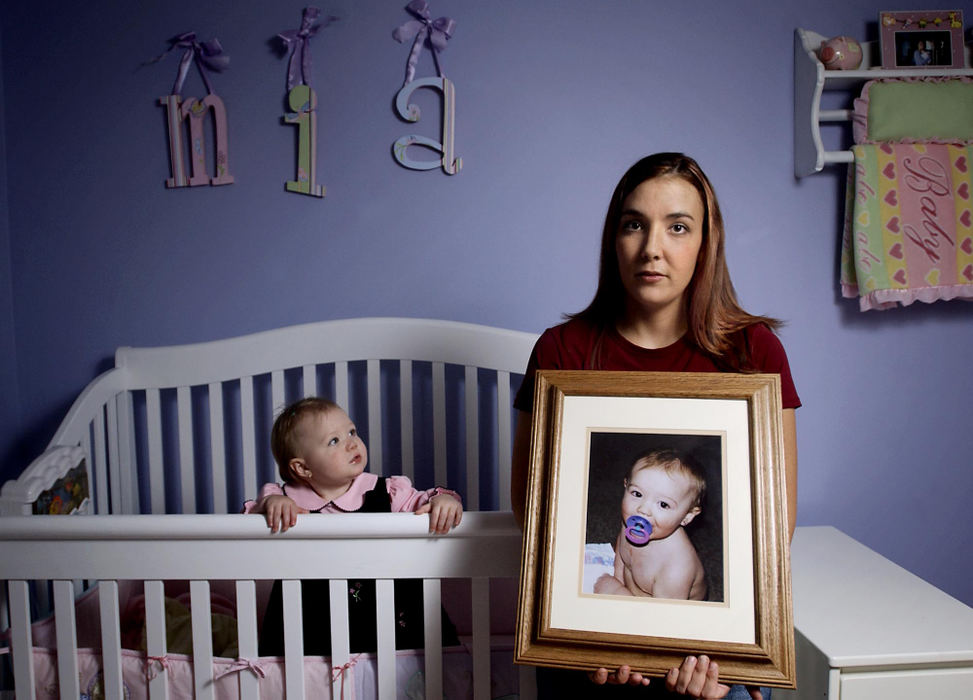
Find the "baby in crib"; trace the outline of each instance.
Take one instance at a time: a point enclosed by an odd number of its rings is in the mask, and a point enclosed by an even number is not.
[[[621,502],[622,524],[614,549],[613,573],[603,573],[594,583],[593,592],[599,594],[626,595],[689,600],[705,600],[706,586],[704,568],[691,541],[684,528],[700,513],[706,483],[702,468],[687,455],[674,450],[655,450],[636,459],[624,481],[624,494]]]
[[[265,484],[257,501],[246,501],[243,512],[263,514],[272,533],[283,532],[296,525],[297,515],[303,513],[398,512],[429,513],[430,533],[446,533],[461,522],[462,504],[458,494],[447,489],[416,490],[405,476],[380,477],[364,471],[367,465],[367,449],[349,416],[335,403],[323,398],[306,398],[287,406],[276,419],[271,432],[271,446],[283,484]],[[330,655],[330,624],[329,587],[327,581],[308,580],[301,582],[305,655]],[[421,580],[397,580],[395,586],[396,648],[421,648],[423,628]],[[349,581],[350,644],[352,653],[375,651],[375,602],[374,581]],[[260,638],[260,655],[265,656],[283,655],[283,613],[280,581],[274,584],[264,618]],[[458,643],[453,625],[443,612],[443,644],[450,645]]]

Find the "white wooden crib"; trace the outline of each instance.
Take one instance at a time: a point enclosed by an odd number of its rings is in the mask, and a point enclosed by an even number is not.
[[[502,635],[513,633],[514,606],[504,599],[519,571],[522,538],[508,506],[513,396],[536,335],[455,322],[394,318],[373,318],[320,322],[200,344],[154,348],[119,348],[114,368],[92,381],[75,401],[44,454],[0,492],[0,578],[8,583],[0,618],[8,641],[15,697],[79,698],[86,691],[84,669],[96,662],[105,697],[175,697],[187,673],[194,697],[347,697],[346,684],[381,698],[404,697],[400,667],[408,653],[394,651],[393,579],[424,578],[425,650],[409,662],[420,665],[425,698],[442,697],[459,678],[471,680],[461,693],[477,698],[495,697],[498,670],[519,680],[520,697],[532,696],[532,670],[512,669]],[[443,484],[464,494],[463,523],[447,536],[429,537],[427,518],[406,514],[354,514],[341,517],[301,516],[297,528],[271,537],[261,516],[238,516],[244,498],[256,496],[260,484],[277,478],[267,439],[276,409],[307,394],[329,396],[347,409],[369,446],[371,472],[407,474],[422,488]],[[330,579],[333,658],[303,657],[300,610],[300,579]],[[351,579],[376,578],[378,605],[378,652],[365,658],[349,654],[346,587]],[[273,578],[284,580],[286,654],[282,660],[256,658],[262,591]],[[167,653],[166,613],[171,587],[185,584],[191,613],[192,655],[186,659]],[[218,593],[234,600],[238,654],[230,659],[213,655],[211,600]],[[122,649],[122,610],[133,580],[144,597],[144,651]],[[444,650],[440,640],[440,600],[455,620],[465,646]],[[46,622],[34,622],[53,609],[54,650],[37,647]],[[77,598],[96,605],[95,623],[88,622]],[[99,627],[93,649],[87,647],[93,626]],[[74,517],[35,516],[76,510]]]

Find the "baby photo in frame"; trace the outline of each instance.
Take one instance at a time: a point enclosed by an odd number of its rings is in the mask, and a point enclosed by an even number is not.
[[[650,676],[662,675],[689,654],[706,654],[718,662],[723,682],[792,688],[795,682],[793,625],[790,594],[779,376],[672,372],[538,371],[533,415],[527,507],[514,661],[525,664],[587,670],[625,665]]]
[[[626,432],[592,431],[589,437],[588,469],[582,595],[626,595],[723,603],[724,571],[723,475],[725,434],[717,433],[706,434],[693,431],[676,433],[637,430]]]
[[[965,64],[963,33],[963,16],[961,10],[932,11],[928,10],[911,11],[884,11],[879,14],[880,43],[882,58],[882,67],[888,69],[902,69],[963,68]]]

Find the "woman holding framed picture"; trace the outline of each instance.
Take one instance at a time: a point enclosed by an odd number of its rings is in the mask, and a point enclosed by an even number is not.
[[[779,320],[747,313],[738,304],[725,261],[723,220],[712,184],[694,160],[680,153],[657,153],[635,163],[618,182],[609,205],[602,236],[599,281],[593,300],[584,310],[568,316],[567,321],[544,332],[536,344],[513,406],[519,410],[513,450],[512,505],[522,526],[526,509],[535,372],[542,369],[773,373],[781,376],[781,390],[788,535],[793,535],[796,512],[797,468],[795,410],[800,404],[783,347],[773,331],[780,326]],[[594,686],[582,689],[584,697],[665,697],[670,693],[706,698],[768,697],[768,691],[720,684],[718,664],[703,656],[690,656],[665,676],[664,683],[654,683],[623,665],[612,673],[604,667],[587,675]],[[589,683],[580,672],[538,668],[539,698],[572,696],[580,691],[578,683]]]

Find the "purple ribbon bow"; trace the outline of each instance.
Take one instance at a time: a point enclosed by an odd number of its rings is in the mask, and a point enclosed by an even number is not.
[[[339,18],[330,15],[320,24],[314,24],[320,15],[320,10],[315,7],[305,7],[303,13],[300,29],[283,31],[277,35],[284,43],[285,49],[290,50],[287,79],[287,89],[289,90],[298,84],[310,85],[311,65],[311,56],[309,44],[309,40],[323,27]]]
[[[185,49],[181,58],[176,80],[173,87],[172,94],[177,95],[181,94],[182,88],[190,66],[191,61],[195,61],[209,95],[214,91],[203,66],[217,72],[223,71],[229,65],[229,57],[223,54],[222,46],[217,38],[204,42],[197,41],[195,32],[186,32],[170,40],[171,47],[154,61],[159,61],[174,49],[181,48]]]
[[[430,14],[426,0],[411,0],[405,9],[417,18],[406,22],[393,31],[393,38],[400,42],[405,42],[414,37],[414,42],[408,59],[405,84],[409,83],[414,77],[419,54],[424,43],[428,43],[432,52],[433,58],[439,77],[444,77],[439,62],[438,53],[446,48],[447,41],[450,39],[455,26],[455,21],[448,17],[441,17],[435,20],[430,20]]]

